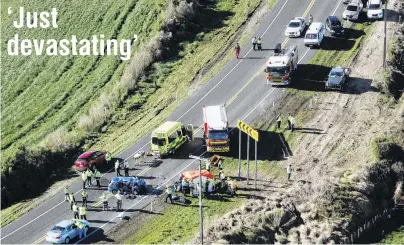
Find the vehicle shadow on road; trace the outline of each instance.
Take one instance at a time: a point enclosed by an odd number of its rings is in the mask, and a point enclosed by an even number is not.
[[[88,236],[79,243],[82,244],[89,244],[93,243],[102,242],[110,243],[110,244],[115,242],[115,240],[111,239],[106,236],[105,231],[101,228],[93,228],[91,229],[90,229],[87,235],[91,234],[92,235]],[[79,239],[76,242],[76,244],[79,240]],[[96,230],[93,230],[94,229]]]

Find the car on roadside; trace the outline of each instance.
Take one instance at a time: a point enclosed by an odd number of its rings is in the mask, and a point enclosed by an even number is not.
[[[89,168],[91,169],[96,165],[102,164],[106,162],[106,156],[107,152],[105,151],[87,151],[79,156],[75,162],[75,166],[76,170],[81,171],[83,171]]]
[[[353,0],[343,0],[343,4],[348,4]]]
[[[370,19],[383,19],[384,15],[383,14],[383,5],[381,0],[369,0],[367,4],[367,18]]]
[[[327,89],[343,91],[348,81],[351,70],[349,68],[335,67],[333,68],[332,68],[328,76],[328,78],[325,84],[325,88]]]
[[[352,0],[347,6],[343,13],[343,19],[352,20],[358,20],[361,12],[363,8],[363,4],[361,0]]]
[[[288,25],[286,25],[285,35],[289,37],[300,37],[303,33],[306,28],[306,25],[305,18],[301,17],[296,17],[296,18],[290,21]]]
[[[344,35],[344,29],[343,25],[337,16],[328,16],[325,23],[325,27],[328,32],[333,36],[339,36]]]
[[[46,235],[46,241],[50,243],[57,244],[65,243],[68,244],[72,240],[79,236],[79,230],[77,227],[77,222],[79,222],[84,225],[85,229],[89,230],[90,228],[90,224],[88,221],[79,219],[76,219],[72,220],[64,220],[56,224]]]

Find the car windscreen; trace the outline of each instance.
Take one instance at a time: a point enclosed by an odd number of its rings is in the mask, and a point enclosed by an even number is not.
[[[152,137],[152,144],[160,146],[164,146],[166,142],[167,141],[163,138]]]
[[[369,9],[380,9],[380,4],[370,4],[368,8]]]
[[[66,229],[65,228],[58,226],[54,226],[51,231],[62,232]]]
[[[210,130],[208,133],[208,138],[214,140],[223,140],[228,138],[228,131],[226,130]]]
[[[317,34],[306,34],[305,39],[317,39]]]
[[[330,76],[331,77],[342,77],[343,73],[342,75],[342,72],[338,71],[331,71]]]
[[[75,161],[78,162],[87,162],[87,159],[79,158]]]
[[[353,5],[349,5],[347,8],[348,11],[357,11],[357,6]]]
[[[331,26],[336,27],[341,26],[341,22],[339,21],[333,20],[335,21],[331,21]]]
[[[272,76],[284,76],[287,72],[288,71],[287,67],[267,67],[268,73]]]
[[[288,26],[289,27],[295,28],[300,26],[300,22],[290,22]]]

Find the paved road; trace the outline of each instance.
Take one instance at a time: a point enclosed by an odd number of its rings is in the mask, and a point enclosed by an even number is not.
[[[266,84],[263,70],[265,62],[272,52],[267,50],[260,52],[251,50],[251,46],[248,42],[241,50],[241,60],[233,59],[208,83],[197,91],[170,115],[167,120],[179,120],[186,124],[192,124],[198,127],[202,124],[202,105],[212,105],[220,103],[226,103],[230,124],[234,126],[238,118],[248,122],[253,121],[264,109],[278,99],[285,89],[279,88],[272,88]],[[285,26],[293,17],[306,16],[310,13],[314,15],[314,21],[324,21],[327,16],[333,14],[341,16],[343,9],[342,1],[328,0],[283,0],[277,2],[272,11],[265,16],[256,32],[256,36],[262,36],[264,49],[273,48],[276,43],[281,43],[285,46],[298,45],[299,51],[300,63],[307,63],[316,51],[303,46],[303,38],[285,38],[284,34]],[[6,244],[37,243],[46,243],[43,235],[59,221],[72,218],[72,213],[67,202],[63,202],[63,192],[50,198],[45,202],[5,227],[1,229],[1,243]],[[151,200],[163,191],[165,184],[178,176],[185,169],[196,168],[197,164],[194,159],[188,159],[188,153],[201,154],[205,151],[200,138],[181,148],[173,158],[165,159],[159,166],[150,164],[152,159],[147,158],[145,163],[131,170],[131,175],[141,175],[145,177],[152,194],[138,197],[133,200],[124,200],[123,205],[125,211],[124,215],[130,216],[136,211],[149,204]],[[99,228],[91,230],[101,238],[100,233],[105,233],[121,220],[117,216],[123,214],[114,212],[102,212],[99,206],[90,208],[87,217],[93,226]],[[136,143],[117,157],[124,159],[129,158],[130,165],[134,166],[132,155],[140,149],[148,149],[151,134],[147,134]],[[104,190],[90,189],[89,194],[90,205],[96,205],[99,197]],[[82,182],[78,180],[69,188],[77,193],[75,198],[79,201]],[[116,173],[105,173],[102,179],[106,184]],[[202,137],[201,131],[197,129],[197,136]],[[115,200],[111,197],[110,204]],[[87,241],[74,241],[84,243]]]

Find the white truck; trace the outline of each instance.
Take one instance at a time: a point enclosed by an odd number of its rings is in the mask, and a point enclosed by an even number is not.
[[[224,104],[221,105],[203,106],[204,136],[206,142],[207,152],[229,152],[230,149],[229,144],[230,139],[229,138],[229,131],[230,133],[228,122],[226,109]]]

